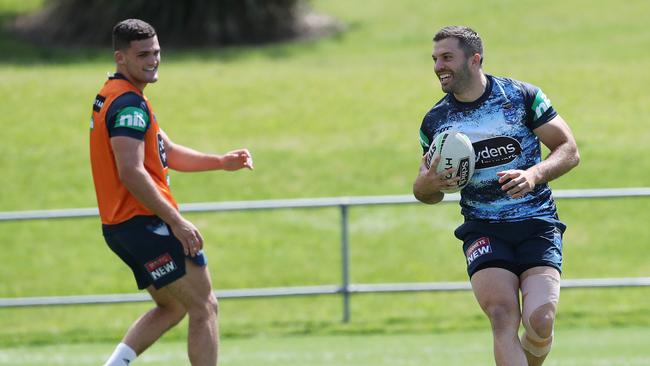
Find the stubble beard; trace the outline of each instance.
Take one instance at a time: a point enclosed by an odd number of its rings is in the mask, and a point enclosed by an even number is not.
[[[452,83],[445,86],[441,85],[442,91],[446,93],[457,94],[461,94],[466,91],[470,84],[470,72],[469,68],[465,63],[460,70],[456,71],[452,71],[452,75],[453,79]]]

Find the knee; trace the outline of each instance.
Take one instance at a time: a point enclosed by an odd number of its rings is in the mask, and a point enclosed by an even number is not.
[[[490,320],[493,330],[517,328],[521,318],[518,307],[502,303],[495,303],[484,306],[484,310]]]
[[[210,295],[208,300],[207,303],[207,308],[208,306],[210,312],[214,314],[215,316],[218,315],[219,311],[219,305],[218,301],[214,295]]]
[[[207,319],[216,317],[218,315],[219,307],[218,302],[214,295],[211,295],[191,308],[188,310],[189,316],[198,319]]]
[[[164,305],[158,304],[157,306],[160,311],[167,315],[167,317],[172,325],[173,326],[177,324],[182,321],[187,313],[186,309],[180,305]]]
[[[553,333],[553,329],[555,317],[555,306],[552,304],[547,304],[536,309],[530,316],[528,320],[529,326],[531,331],[535,333],[539,338],[545,339],[550,337]]]
[[[522,335],[521,340],[521,345],[527,352],[536,357],[542,357],[549,353],[553,342],[553,327],[555,315],[555,304],[549,303],[534,310],[531,314],[524,317],[524,323],[525,331]]]

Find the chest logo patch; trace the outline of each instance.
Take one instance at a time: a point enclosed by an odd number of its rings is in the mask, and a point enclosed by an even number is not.
[[[481,169],[503,165],[511,162],[517,158],[522,152],[521,146],[517,140],[513,138],[504,136],[500,136],[476,142],[472,144],[476,155],[476,160],[475,169]]]

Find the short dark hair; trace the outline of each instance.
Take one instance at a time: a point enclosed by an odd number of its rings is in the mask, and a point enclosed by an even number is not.
[[[138,40],[148,39],[156,36],[156,31],[151,25],[144,21],[137,19],[126,19],[115,25],[112,32],[112,41],[114,51],[127,49],[130,45],[131,41]]]
[[[434,43],[447,38],[454,38],[458,39],[460,47],[468,58],[477,53],[481,56],[481,65],[483,61],[483,46],[482,41],[478,33],[469,27],[463,26],[446,26],[437,32],[433,39]]]

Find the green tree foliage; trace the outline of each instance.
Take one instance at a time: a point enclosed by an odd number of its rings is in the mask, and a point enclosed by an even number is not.
[[[164,43],[180,46],[220,45],[248,43],[259,43],[294,38],[300,31],[299,21],[304,5],[302,0],[111,0],[48,0],[42,10],[18,19],[15,23],[14,30],[39,43],[104,46],[110,44],[111,29],[118,21],[129,18],[138,18],[146,21],[153,25]]]

